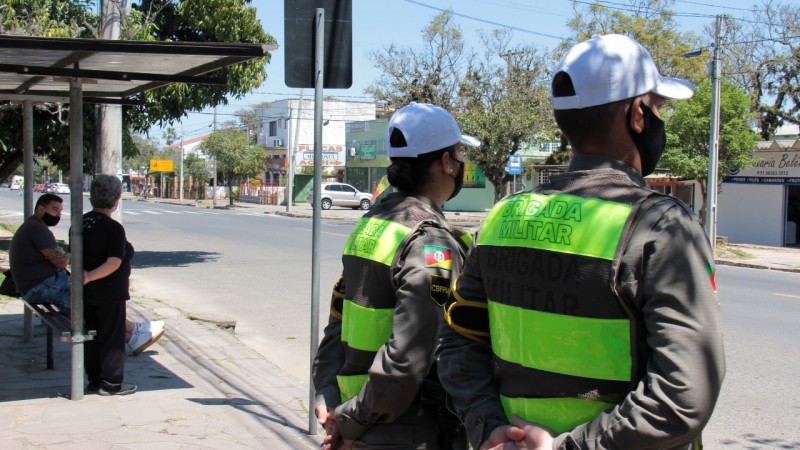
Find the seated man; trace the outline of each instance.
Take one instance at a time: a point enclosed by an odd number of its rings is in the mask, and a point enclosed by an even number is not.
[[[63,199],[55,194],[45,193],[38,198],[32,216],[28,217],[13,236],[10,249],[10,264],[12,276],[18,291],[23,299],[30,304],[55,304],[65,315],[70,316],[69,310],[71,297],[70,276],[66,269],[70,256],[56,241],[55,237],[49,228],[59,223],[63,206]],[[164,331],[164,321],[142,322],[135,323],[126,320],[126,341],[134,355],[138,355],[160,338]]]

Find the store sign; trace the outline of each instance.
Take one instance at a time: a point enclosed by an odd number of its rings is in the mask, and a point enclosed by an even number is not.
[[[483,173],[475,163],[469,162],[465,162],[464,166],[464,179],[463,188],[485,188],[486,183],[486,179]]]
[[[367,159],[376,159],[376,150],[375,145],[364,144],[359,146],[359,151],[358,149],[360,159],[364,160]]]
[[[360,122],[352,122],[347,124],[349,133],[350,132],[365,132],[369,130],[369,126],[368,122],[362,121]]]
[[[345,167],[346,158],[345,147],[342,145],[323,145],[321,154],[322,158],[321,162],[321,166],[326,167]],[[313,145],[298,145],[298,158],[297,165],[301,167],[314,165],[314,149]]]
[[[800,151],[792,149],[791,150],[775,151],[775,150],[755,152],[754,156],[757,160],[753,167],[745,170],[740,170],[722,177],[724,182],[729,183],[766,184],[796,185],[800,185]]]
[[[150,172],[174,172],[174,161],[170,160],[150,160],[149,163],[150,168]]]

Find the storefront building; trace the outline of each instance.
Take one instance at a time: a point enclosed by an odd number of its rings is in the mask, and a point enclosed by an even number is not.
[[[374,192],[381,180],[386,174],[386,169],[390,164],[385,143],[385,138],[388,120],[383,119],[368,121],[359,121],[347,123],[345,138],[346,156],[345,182],[350,184],[360,191]],[[484,211],[490,209],[494,203],[494,188],[475,164],[466,159],[465,164],[464,186],[462,190],[457,197],[445,203],[443,209],[447,211]]]
[[[724,236],[732,243],[746,243],[773,246],[795,246],[800,242],[800,180],[800,140],[761,141],[754,156],[759,160],[754,167],[724,176],[718,197],[717,230],[718,236]]]

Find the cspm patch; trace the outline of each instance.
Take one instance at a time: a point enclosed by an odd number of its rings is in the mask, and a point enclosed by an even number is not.
[[[430,275],[430,296],[433,301],[440,306],[442,306],[447,302],[450,292],[450,278],[434,275]]]

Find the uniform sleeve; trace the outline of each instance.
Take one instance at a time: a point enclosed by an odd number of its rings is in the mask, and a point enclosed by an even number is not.
[[[336,377],[344,363],[344,349],[341,342],[341,330],[342,324],[340,306],[338,308],[333,304],[338,300],[334,294],[331,299],[329,320],[324,330],[324,336],[318,348],[313,364],[312,377],[316,393],[316,404],[328,406],[334,408],[341,403],[341,396]],[[344,293],[344,283],[337,286]]]
[[[493,353],[488,342],[475,340],[457,332],[444,321],[441,326],[439,345],[437,351],[437,367],[442,384],[451,402],[452,407],[467,429],[469,441],[473,448],[478,448],[495,428],[508,423],[499,400],[498,389],[494,381],[493,366]],[[463,272],[458,276],[453,286],[450,302],[463,301],[486,305],[486,298],[478,263],[480,247],[474,247],[467,258]],[[485,319],[488,323],[488,311],[484,308],[475,308],[474,314],[485,314]]]
[[[444,304],[451,281],[451,274],[460,271],[463,261],[463,255],[457,242],[447,231],[433,227],[425,227],[406,244],[393,270],[393,276],[397,298],[392,323],[393,331],[389,341],[378,350],[368,374],[368,378],[359,395],[339,406],[336,410],[337,427],[344,439],[358,439],[373,423],[390,422],[405,413],[417,396],[419,389],[431,366]]]
[[[650,351],[645,373],[633,390],[620,405],[570,432],[557,437],[556,448],[602,449],[623,448],[674,448],[688,445],[702,430],[709,420],[719,394],[725,371],[720,307],[715,293],[713,254],[704,231],[681,206],[672,205],[665,211],[655,208],[635,231],[632,244],[621,261],[621,295],[634,299],[642,315],[646,343]]]

